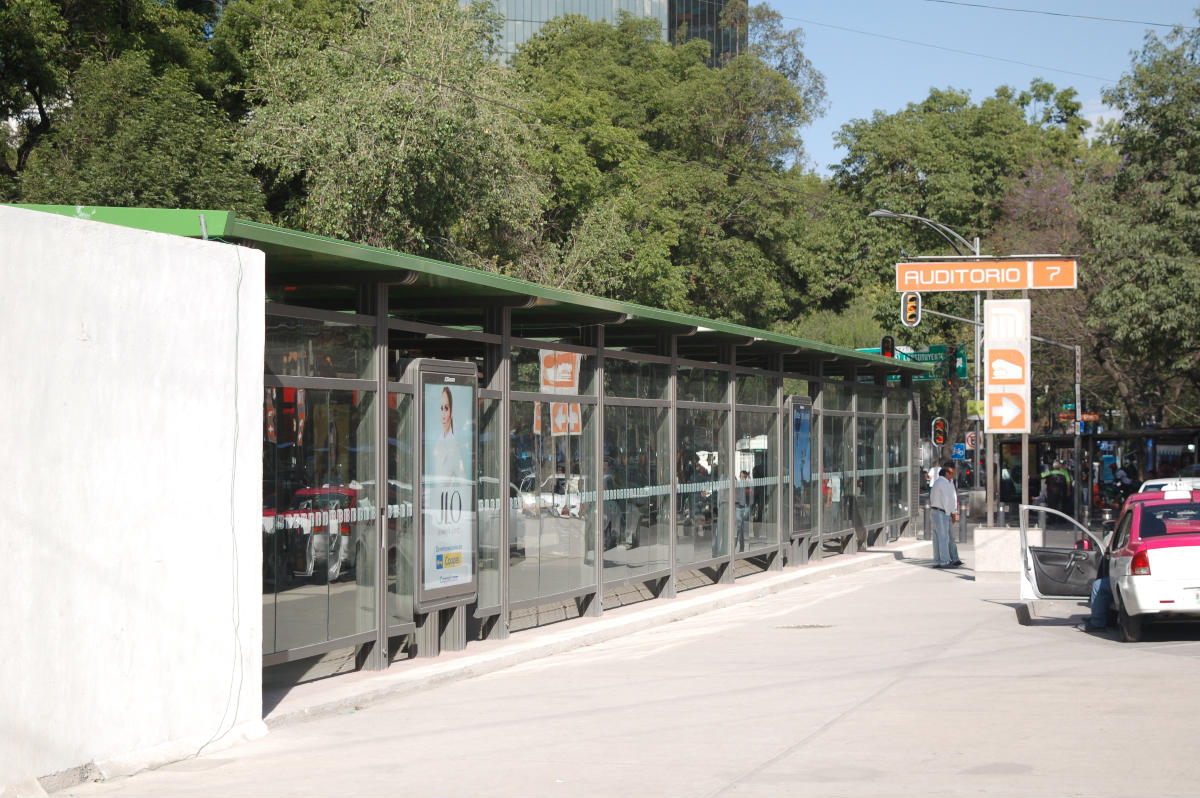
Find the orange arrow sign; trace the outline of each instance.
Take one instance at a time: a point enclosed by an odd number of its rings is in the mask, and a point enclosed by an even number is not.
[[[1027,399],[1022,393],[993,392],[986,395],[986,407],[985,420],[988,432],[1021,432],[1028,431],[1027,411]]]

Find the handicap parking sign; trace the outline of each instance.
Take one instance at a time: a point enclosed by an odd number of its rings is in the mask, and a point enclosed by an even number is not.
[[[952,445],[952,460],[964,460],[966,456],[966,447],[965,443],[956,443]]]

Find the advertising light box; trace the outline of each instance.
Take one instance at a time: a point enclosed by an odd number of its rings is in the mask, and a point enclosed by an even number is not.
[[[417,529],[417,557],[416,602],[418,611],[425,612],[469,602],[475,598],[477,589],[477,462],[476,439],[477,375],[472,364],[434,360],[419,360],[410,365],[407,376],[413,377],[420,430],[418,437],[419,509]]]

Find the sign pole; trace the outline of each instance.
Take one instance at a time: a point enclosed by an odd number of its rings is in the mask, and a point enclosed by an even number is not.
[[[1021,437],[1021,505],[1028,505],[1030,500],[1029,493],[1029,468],[1031,460],[1029,454],[1029,432],[1022,432]],[[1028,298],[1028,290],[1023,290],[1021,296],[1022,300]],[[1029,421],[1032,428],[1032,415]],[[1031,395],[1031,414],[1032,412],[1032,397]],[[1033,461],[1036,467],[1036,457]]]
[[[978,406],[980,398],[980,368],[982,361],[981,355],[980,314],[980,292],[976,291],[974,298],[974,357],[975,367],[973,385],[973,397]],[[974,474],[973,487],[977,490],[980,486],[981,446],[975,445],[974,450]],[[978,418],[973,422],[977,443],[981,425]],[[979,240],[976,236],[974,240],[977,257],[979,248]]]
[[[990,463],[991,459],[991,451],[994,445],[994,437],[990,432],[986,432],[985,464],[988,469],[988,478],[986,482],[986,488],[987,528],[994,527],[994,481],[991,477]],[[985,402],[985,432],[987,429],[989,407]],[[992,299],[992,291],[988,290],[987,295],[988,300]]]
[[[1078,344],[1074,347],[1075,367],[1075,417],[1074,442],[1075,477],[1074,504],[1074,518],[1080,519],[1081,503],[1083,489],[1081,477],[1083,473],[1081,446],[1082,416],[1081,401],[1081,348]],[[1090,508],[1090,501],[1087,506]]]

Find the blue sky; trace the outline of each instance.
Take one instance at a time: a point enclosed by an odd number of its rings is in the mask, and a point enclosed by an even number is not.
[[[931,87],[967,90],[975,101],[988,97],[1000,84],[1025,89],[1038,76],[1060,87],[1074,87],[1089,119],[1112,115],[1102,105],[1101,92],[1128,71],[1131,51],[1140,49],[1147,30],[1166,35],[1168,28],[981,8],[927,0],[768,0],[784,18],[785,26],[805,29],[805,53],[825,77],[828,98],[826,115],[802,130],[809,166],[823,174],[846,153],[834,147],[832,135],[849,120],[869,117],[877,108],[891,113],[926,97]],[[1197,0],[969,0],[982,5],[1195,26]],[[903,39],[964,52],[954,52],[894,40]]]

